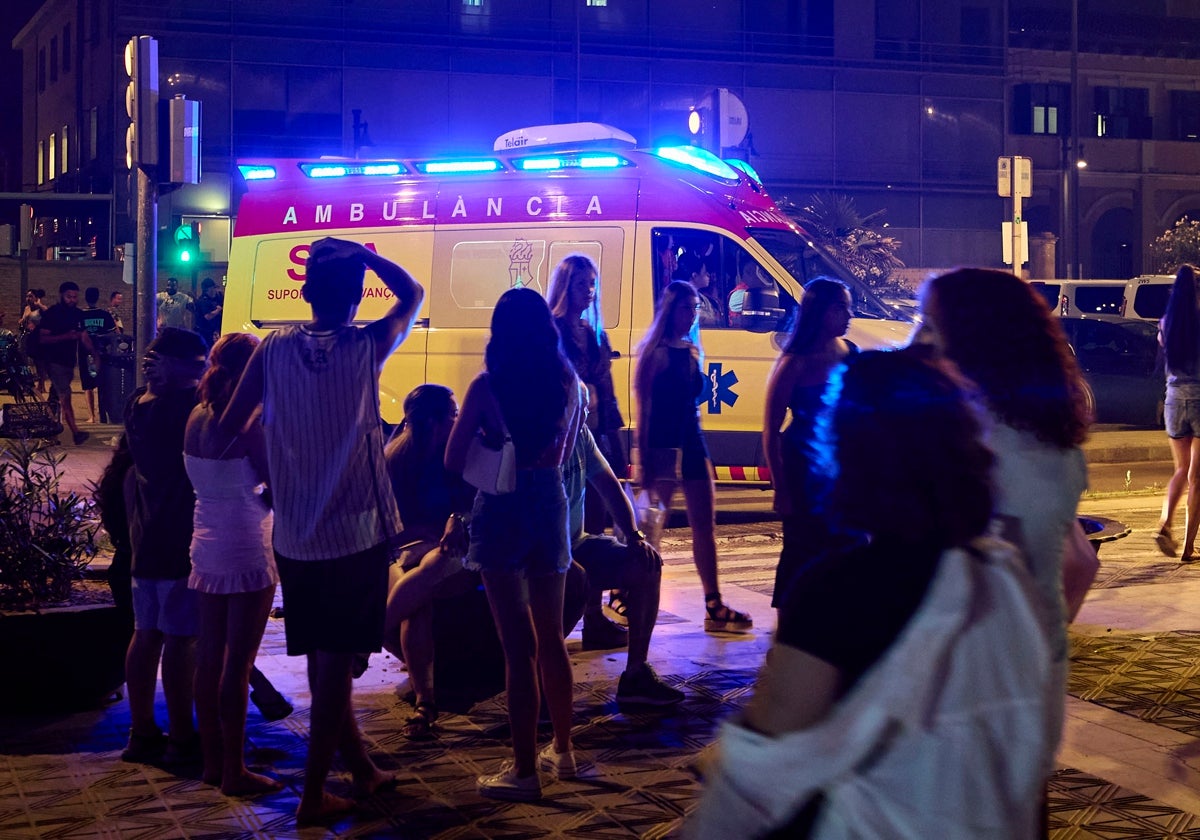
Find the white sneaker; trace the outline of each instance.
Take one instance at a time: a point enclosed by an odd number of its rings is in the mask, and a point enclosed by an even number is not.
[[[542,772],[553,773],[559,779],[571,779],[576,778],[578,771],[577,764],[573,750],[569,750],[564,753],[558,753],[555,748],[553,740],[538,754],[538,767]]]
[[[537,772],[527,777],[517,777],[514,762],[506,761],[500,767],[499,772],[494,775],[477,777],[477,789],[481,796],[497,799],[515,801],[535,801],[541,798],[541,785]]]

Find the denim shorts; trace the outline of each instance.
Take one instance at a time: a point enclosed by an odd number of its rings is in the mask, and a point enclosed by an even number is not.
[[[1200,400],[1188,399],[1178,399],[1168,398],[1165,404],[1164,410],[1166,431],[1169,438],[1174,439],[1181,439],[1191,437],[1200,437]]]
[[[198,597],[196,591],[189,589],[187,577],[165,580],[133,577],[132,590],[135,626],[136,630],[157,630],[167,635],[182,636],[194,636],[198,634],[199,624]]]
[[[528,577],[565,573],[571,564],[570,546],[567,531],[567,502],[561,469],[557,468],[518,469],[516,489],[511,493],[500,495],[477,493],[470,524],[470,545],[463,564],[466,569],[474,571],[515,573]]]

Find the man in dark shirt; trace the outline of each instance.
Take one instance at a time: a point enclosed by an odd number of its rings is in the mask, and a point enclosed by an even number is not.
[[[90,337],[114,331],[116,327],[115,321],[109,312],[98,307],[100,292],[99,288],[93,286],[85,289],[85,300],[87,307],[81,311],[84,332]],[[99,358],[80,344],[79,352],[79,373],[81,386],[85,393],[89,412],[89,423],[93,424],[97,423],[96,402],[96,390],[98,382],[97,370],[99,366]]]
[[[194,641],[198,626],[196,592],[187,587],[195,498],[184,464],[183,441],[187,420],[197,401],[196,388],[205,367],[207,349],[198,333],[167,326],[149,346],[143,363],[146,386],[135,391],[125,412],[125,432],[134,464],[127,482],[132,563],[132,591],[136,627],[126,658],[126,679],[131,718],[130,740],[121,757],[126,761],[182,763],[199,758],[199,744],[192,718],[193,699]],[[160,658],[169,729],[165,738],[155,719],[155,691]]]
[[[223,294],[212,278],[206,277],[201,283],[201,295],[195,302],[196,329],[211,347],[220,335],[223,306]]]
[[[75,446],[81,444],[90,436],[78,428],[71,399],[71,387],[79,344],[83,344],[88,353],[95,353],[91,338],[84,329],[82,312],[78,307],[79,288],[74,282],[66,281],[59,286],[60,301],[46,310],[42,315],[38,332],[38,342],[41,356],[47,364],[48,376],[60,402],[63,419],[70,430]]]

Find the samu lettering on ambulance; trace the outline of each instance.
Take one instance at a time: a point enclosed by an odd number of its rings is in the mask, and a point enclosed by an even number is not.
[[[311,243],[303,243],[293,247],[289,253],[289,260],[294,266],[298,266],[302,269],[306,265],[309,254]],[[295,282],[305,282],[305,276],[302,270],[298,271],[294,268],[289,268],[286,275]],[[362,246],[378,255],[378,250],[374,242],[366,242]],[[290,297],[290,295],[281,295],[280,300],[284,297]],[[378,296],[376,295],[367,295],[364,290],[364,296]],[[268,298],[273,299],[269,291]]]
[[[450,219],[470,219],[481,215],[486,218],[504,216],[505,196],[489,196],[481,204],[473,200],[469,204],[462,196],[458,196],[449,215]],[[545,197],[535,194],[526,199],[522,207],[525,216],[536,217],[546,212],[550,215],[568,214],[563,204],[573,203],[572,197],[564,195]],[[334,219],[333,204],[319,204],[314,206],[312,217],[314,224],[330,224],[336,221],[365,222],[366,206],[358,201],[348,204],[346,219]],[[395,199],[382,202],[379,215],[370,221],[379,222],[395,221],[401,218],[400,211],[402,204],[415,204],[415,200],[407,202]],[[583,216],[603,216],[603,211],[599,196],[594,194],[588,199]],[[283,215],[282,225],[300,225],[300,216],[295,205],[289,205]],[[425,220],[434,220],[438,217],[430,208],[431,199],[421,199],[421,214],[419,218]]]

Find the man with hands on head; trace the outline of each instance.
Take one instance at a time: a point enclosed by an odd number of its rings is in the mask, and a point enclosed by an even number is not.
[[[261,406],[275,516],[273,541],[283,594],[288,655],[306,655],[312,701],[311,728],[304,787],[296,818],[299,824],[323,822],[353,808],[353,801],[324,790],[335,752],[340,753],[353,778],[353,794],[366,797],[395,780],[371,761],[355,721],[351,700],[352,664],[356,655],[381,650],[392,543],[401,527],[384,459],[378,397],[379,373],[386,359],[408,335],[422,304],[424,290],[405,269],[356,242],[325,237],[311,245],[301,294],[313,309],[311,323],[287,327],[267,336],[252,356],[218,428],[232,437]],[[352,323],[363,295],[365,274],[369,268],[394,295],[394,304],[382,317],[362,328]]]

